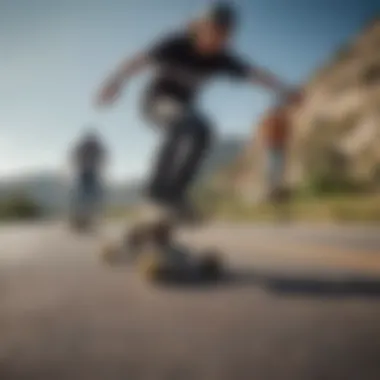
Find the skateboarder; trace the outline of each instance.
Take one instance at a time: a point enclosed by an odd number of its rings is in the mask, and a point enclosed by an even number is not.
[[[300,104],[299,99],[295,98],[286,101],[279,99],[274,107],[270,109],[264,118],[262,125],[264,136],[264,142],[268,157],[267,178],[269,199],[275,201],[287,197],[288,193],[288,189],[286,189],[285,178],[286,162],[292,130],[292,115]]]
[[[105,149],[99,137],[94,129],[90,128],[86,132],[80,141],[74,148],[71,154],[71,158],[74,165],[75,175],[75,182],[74,207],[76,214],[84,208],[88,211],[92,212],[100,203],[102,195],[101,180],[101,176],[105,158]],[[89,210],[84,206],[89,205]]]
[[[278,103],[274,108],[270,109],[264,120],[263,125],[265,137],[265,141],[268,158],[268,176],[268,192],[271,198],[276,198],[276,195],[283,186],[284,184],[284,175],[286,155],[288,142],[291,130],[289,110],[284,103]]]
[[[158,129],[163,136],[163,142],[156,159],[146,191],[146,196],[153,202],[173,209],[183,218],[190,217],[192,208],[188,201],[188,191],[210,147],[212,132],[209,120],[196,108],[196,100],[200,89],[210,78],[221,75],[263,86],[284,98],[295,96],[295,92],[275,76],[267,71],[250,64],[232,51],[229,43],[238,24],[238,15],[234,7],[224,3],[215,3],[204,16],[193,22],[189,28],[169,34],[141,53],[123,63],[105,82],[97,97],[97,104],[103,106],[112,104],[119,96],[123,87],[130,78],[147,68],[154,68],[153,79],[146,90],[142,108],[145,115]]]

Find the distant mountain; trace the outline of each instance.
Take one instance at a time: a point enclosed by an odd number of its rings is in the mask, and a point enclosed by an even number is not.
[[[68,179],[56,173],[47,172],[3,180],[0,183],[0,198],[4,198],[16,194],[21,194],[31,198],[41,205],[47,210],[53,212],[59,212],[66,209],[70,199],[71,183]],[[215,173],[235,159],[242,145],[242,141],[238,138],[227,138],[217,143],[206,162],[199,179],[201,183],[209,180]],[[120,184],[109,184],[107,191],[106,200],[108,206],[113,207],[132,205],[138,203],[141,198],[141,189],[143,185],[140,181],[127,181]]]
[[[58,212],[65,210],[68,206],[70,201],[70,194],[72,191],[72,186],[71,181],[55,173],[45,173],[43,174],[29,175],[25,177],[4,181],[0,185],[0,198],[5,198],[14,195],[22,195],[32,199],[36,202],[44,207],[47,211]],[[127,183],[123,184],[111,185],[107,190],[106,201],[110,206],[125,205],[136,203],[139,197],[139,185],[134,183]]]
[[[25,176],[3,180],[0,184],[0,197],[3,198],[16,195],[24,195],[32,199],[47,209],[60,209],[64,207],[69,193],[69,188],[68,183],[65,179],[58,176],[56,173],[47,173],[30,174]]]

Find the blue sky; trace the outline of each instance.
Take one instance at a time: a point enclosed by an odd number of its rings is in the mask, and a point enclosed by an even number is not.
[[[199,13],[209,1],[203,0],[0,0],[0,44],[2,49],[0,64],[0,176],[46,169],[64,168],[68,148],[80,135],[83,127],[90,123],[98,125],[112,154],[111,176],[120,179],[141,176],[148,167],[156,142],[155,137],[140,117],[138,103],[149,75],[142,75],[129,85],[121,102],[107,112],[94,110],[91,104],[94,92],[107,74],[125,57],[144,48],[160,34],[178,27]],[[236,0],[242,12],[241,26],[235,40],[236,49],[252,61],[269,68],[291,83],[301,83],[343,43],[356,33],[375,12],[374,1],[329,0]],[[213,118],[221,136],[236,134],[245,136],[250,133],[255,121],[271,101],[269,94],[259,88],[219,81],[212,84],[200,98],[201,107]]]

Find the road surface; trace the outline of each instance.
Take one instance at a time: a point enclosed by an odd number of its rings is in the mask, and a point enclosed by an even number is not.
[[[99,261],[99,236],[74,236],[61,225],[0,226],[0,380],[34,379],[49,380],[67,379],[114,380],[118,379],[223,380],[281,380],[379,380],[380,374],[380,235],[377,227],[348,227],[215,225],[180,237],[200,248],[212,246],[222,249],[231,271],[231,280],[215,285],[159,288],[142,281],[131,268],[108,268]],[[109,226],[104,235],[118,234],[119,226]]]

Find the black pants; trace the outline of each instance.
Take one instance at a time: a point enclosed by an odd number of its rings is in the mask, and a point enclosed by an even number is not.
[[[170,204],[182,201],[187,196],[187,192],[195,179],[210,147],[211,139],[211,127],[197,112],[187,110],[168,125],[161,125],[160,132],[163,133],[163,140],[153,164],[153,170],[150,177],[147,188],[147,194],[149,198],[159,203]]]
[[[78,197],[82,200],[89,198],[94,198],[99,197],[101,192],[100,185],[97,174],[95,171],[84,170],[79,173],[77,181],[78,181],[77,186]]]

